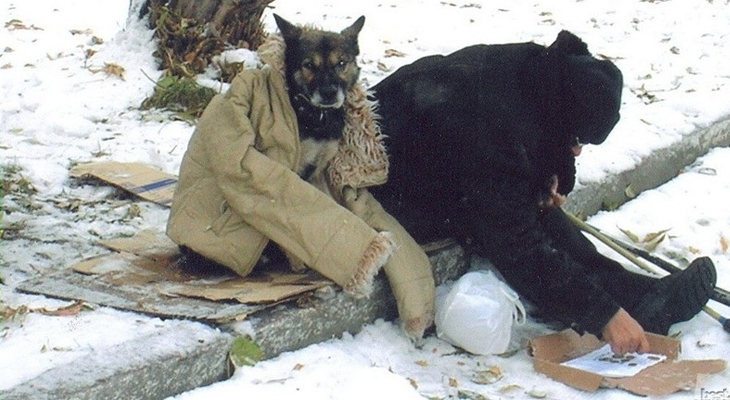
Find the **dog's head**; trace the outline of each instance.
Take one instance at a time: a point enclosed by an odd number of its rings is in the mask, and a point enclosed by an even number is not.
[[[286,66],[286,77],[289,88],[293,95],[305,98],[308,103],[315,107],[326,109],[342,107],[347,92],[358,79],[360,69],[357,65],[356,58],[359,53],[358,35],[364,24],[365,17],[361,16],[350,26],[338,33],[307,27],[295,26],[274,13],[274,17],[286,44],[285,62]]]

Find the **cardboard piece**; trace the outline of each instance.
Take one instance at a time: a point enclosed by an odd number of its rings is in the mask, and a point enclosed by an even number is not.
[[[726,367],[726,360],[677,360],[682,348],[680,342],[669,337],[647,333],[651,352],[666,355],[666,361],[650,367],[631,377],[621,378],[610,378],[561,365],[560,363],[582,356],[606,344],[592,335],[586,334],[582,336],[570,329],[561,332],[540,337],[530,341],[529,350],[534,362],[535,370],[575,388],[587,391],[596,391],[601,387],[622,389],[638,395],[647,396],[661,396],[684,390],[690,390],[696,387],[698,376],[722,372]]]
[[[178,181],[177,176],[169,174],[144,164],[136,163],[123,163],[110,161],[77,165],[70,170],[70,175],[75,178],[97,178],[127,191],[143,199],[165,206],[170,207],[176,185]]]
[[[89,275],[96,275],[114,284],[125,285],[157,284],[153,289],[169,295],[203,298],[214,301],[236,301],[247,304],[266,303],[277,303],[301,294],[332,284],[329,280],[313,272],[306,274],[299,273],[275,272],[256,274],[243,278],[232,274],[215,278],[189,275],[175,268],[175,262],[181,256],[176,245],[163,234],[149,231],[143,231],[132,237],[103,241],[99,243],[117,252],[109,255],[99,256],[84,260],[72,267],[75,271]]]

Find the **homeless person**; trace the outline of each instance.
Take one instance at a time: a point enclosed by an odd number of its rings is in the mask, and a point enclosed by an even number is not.
[[[584,144],[601,144],[618,121],[623,83],[621,72],[611,62],[591,57],[585,42],[564,30],[548,48],[534,43],[471,46],[446,56],[428,56],[396,71],[374,87],[390,156],[390,177],[387,183],[370,191],[420,243],[444,237],[456,237],[490,260],[513,288],[547,317],[564,323],[579,331],[587,331],[609,342],[616,353],[649,350],[645,330],[666,335],[671,324],[689,319],[699,312],[714,289],[716,272],[709,258],[696,259],[687,269],[659,280],[625,270],[620,264],[598,253],[593,244],[572,225],[559,207],[575,184],[575,159]]]
[[[345,103],[347,122],[338,152],[329,166],[330,189],[341,197],[340,204],[327,194],[304,180],[294,171],[302,155],[296,113],[292,107],[284,74],[284,54],[287,46],[279,35],[270,35],[268,41],[259,48],[259,56],[267,64],[261,69],[244,70],[236,76],[227,92],[215,96],[205,110],[190,140],[182,162],[166,233],[186,253],[226,267],[242,276],[250,275],[268,243],[273,242],[309,267],[335,282],[347,292],[357,297],[368,296],[373,278],[383,266],[395,297],[403,329],[412,338],[419,339],[433,321],[434,282],[430,262],[421,248],[408,234],[367,192],[366,187],[387,180],[388,162],[371,103],[359,83],[347,93]]]

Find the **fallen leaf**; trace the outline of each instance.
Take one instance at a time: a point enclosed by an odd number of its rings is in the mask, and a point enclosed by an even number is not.
[[[452,387],[458,387],[459,385],[458,380],[450,377],[449,380],[449,386]]]
[[[108,75],[112,76],[116,76],[123,80],[125,80],[124,78],[125,68],[117,64],[113,63],[105,63],[104,66],[103,71]]]
[[[698,254],[700,253],[700,249],[697,248],[692,246],[689,246],[688,251],[693,254]]]
[[[532,390],[528,392],[528,394],[530,397],[535,398],[542,399],[547,397],[547,392],[535,389],[532,389]]]
[[[423,367],[425,367],[429,365],[427,361],[425,360],[417,360],[415,363],[420,366]]]
[[[642,240],[642,243],[645,243],[650,242],[661,236],[663,237],[665,233],[669,231],[671,228],[667,229],[666,229],[656,232],[647,234]]]
[[[404,57],[407,55],[406,54],[400,51],[393,49],[389,49],[385,50],[385,57]]]
[[[385,72],[389,72],[391,69],[383,63],[382,62],[378,62],[377,65],[377,67],[380,71]]]
[[[626,229],[625,229],[618,227],[619,230],[625,235],[633,242],[635,243],[639,243],[642,241],[641,240],[637,235]]]
[[[458,399],[477,400],[489,400],[489,398],[484,395],[481,394],[473,391],[460,389],[459,391],[458,389]]]
[[[648,252],[653,252],[657,247],[666,237],[666,235],[662,234],[662,235],[658,237],[658,239],[648,243],[649,244],[645,245],[645,250],[650,251]]]
[[[304,365],[299,363],[297,363],[293,368],[294,371],[299,371],[303,369],[304,367]]]
[[[407,378],[410,384],[414,389],[418,389],[418,384],[416,380],[417,379],[412,378],[408,377],[410,378]]]
[[[90,29],[89,28],[85,29],[71,29],[70,32],[73,35],[89,35],[93,33],[94,32]]]
[[[3,321],[9,320],[13,320],[16,318],[21,317],[28,314],[31,310],[25,305],[22,305],[16,308],[6,306],[1,309],[0,313]]]
[[[68,306],[62,307],[54,310],[50,310],[45,308],[36,310],[41,314],[51,316],[76,316],[81,312],[84,307],[85,303],[82,301],[77,301],[72,304]]]
[[[501,393],[506,393],[522,389],[523,388],[519,385],[515,384],[510,384],[500,388],[499,391]]]
[[[229,352],[229,358],[233,364],[237,367],[254,365],[257,362],[263,359],[263,350],[251,340],[244,337],[237,337],[234,341]]]
[[[483,371],[477,371],[472,375],[471,381],[475,383],[485,385],[494,383],[500,380],[503,376],[500,368],[496,366],[495,366]]]
[[[721,233],[720,242],[720,246],[723,252],[727,252],[728,248],[730,247],[730,243],[727,238],[723,235]]]

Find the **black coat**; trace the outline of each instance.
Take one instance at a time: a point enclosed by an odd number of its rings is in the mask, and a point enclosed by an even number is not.
[[[447,237],[455,237],[474,245],[477,252],[489,258],[519,293],[556,317],[598,334],[621,304],[604,286],[601,280],[586,273],[587,264],[606,263],[581,236],[571,250],[557,245],[551,235],[562,235],[545,226],[545,216],[561,210],[543,210],[537,204],[549,194],[552,175],[558,176],[560,194],[568,194],[575,184],[575,160],[571,148],[576,142],[598,144],[603,141],[619,119],[622,79],[620,71],[610,62],[592,57],[583,41],[564,30],[552,45],[547,47],[532,43],[470,46],[447,56],[428,56],[400,69],[373,87],[390,156],[390,174],[388,184],[372,189],[373,194],[421,242]]]

